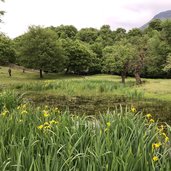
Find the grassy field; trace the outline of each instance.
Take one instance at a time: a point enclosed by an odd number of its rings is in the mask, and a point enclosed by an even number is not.
[[[142,79],[146,82],[142,85],[136,85],[134,78],[127,78],[125,85],[121,84],[121,80],[119,76],[107,75],[79,76],[56,74],[45,74],[43,79],[39,79],[39,72],[30,70],[23,73],[21,69],[12,69],[12,77],[8,77],[8,67],[1,67],[0,72],[1,77],[0,88],[2,90],[13,90],[23,95],[26,101],[41,105],[47,104],[48,105],[55,105],[63,109],[67,106],[74,112],[84,113],[85,111],[89,114],[95,113],[99,113],[99,111],[105,111],[109,109],[113,109],[114,106],[122,104],[124,106],[128,105],[132,105],[136,106],[139,110],[147,112],[155,113],[156,117],[171,122],[171,104],[170,106],[171,98],[171,89],[170,87],[171,83],[171,79]]]
[[[171,88],[170,90],[171,80],[169,79],[143,79],[146,83],[140,86],[135,85],[135,81],[134,78],[127,78],[126,84],[122,85],[120,82],[120,77],[118,76],[109,75],[77,76],[57,74],[45,74],[43,79],[39,79],[39,72],[30,70],[23,73],[21,69],[12,69],[12,77],[8,77],[8,68],[2,66],[0,70],[1,80],[0,85],[1,89],[5,88],[14,89],[24,91],[38,91],[41,93],[52,95],[56,95],[79,96],[106,96],[123,95],[127,97],[138,98],[138,95],[140,98],[155,99],[169,101],[171,101]]]
[[[49,171],[61,171],[66,170],[81,171],[97,171],[102,170],[106,171],[115,170],[132,171],[171,170],[171,149],[170,145],[171,131],[170,123],[171,119],[171,104],[170,106],[171,97],[170,80],[158,79],[144,79],[145,83],[137,87],[133,78],[128,78],[125,85],[121,84],[119,76],[106,75],[84,76],[79,76],[56,74],[45,74],[43,79],[39,79],[39,72],[30,70],[23,73],[21,69],[12,69],[12,77],[8,76],[8,67],[1,67],[0,72],[1,79],[0,86],[0,131],[0,170],[5,171],[40,171],[44,170]],[[161,122],[167,121],[166,124]]]

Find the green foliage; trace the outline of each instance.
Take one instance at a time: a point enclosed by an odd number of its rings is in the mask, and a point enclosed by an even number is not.
[[[78,31],[77,30],[73,25],[61,25],[57,27],[53,27],[53,26],[49,28],[56,32],[58,38],[65,39],[70,38],[71,39],[75,39],[76,35]]]
[[[0,36],[0,65],[6,65],[4,64],[14,63],[15,61],[16,56],[12,41],[6,36],[5,35],[1,33]]]
[[[80,30],[77,34],[77,39],[87,43],[90,43],[91,44],[95,42],[98,36],[98,30],[93,28],[84,28]]]
[[[154,30],[161,31],[162,29],[162,21],[159,19],[154,19],[156,20],[152,20],[149,24],[149,28],[152,28]]]
[[[115,72],[119,74],[121,74],[122,78],[123,78],[122,82],[124,83],[125,81],[123,77],[126,77],[126,75],[128,72],[130,68],[129,68],[131,64],[132,60],[134,57],[136,53],[136,49],[129,43],[124,40],[118,43],[113,46],[109,46],[105,48],[103,52],[104,56],[104,71],[109,72]]]
[[[151,123],[140,113],[134,114],[131,110],[135,112],[134,108],[124,110],[123,107],[112,112],[108,112],[98,116],[98,119],[92,116],[77,116],[73,115],[68,111],[62,112],[57,109],[46,106],[43,108],[34,108],[23,103],[11,112],[2,111],[3,115],[0,115],[0,155],[0,170],[18,170],[22,171],[31,170],[37,171],[42,170],[50,171],[55,170],[80,170],[84,171],[91,170],[123,170],[127,171],[134,170],[171,170],[170,164],[171,160],[168,153],[170,149],[169,142],[165,143],[165,136],[160,133],[157,129],[158,128],[157,123]],[[170,137],[170,128],[168,125],[166,128],[167,134],[165,135]],[[151,148],[157,143],[161,143],[160,148]],[[157,157],[157,162],[152,158]]]
[[[22,36],[20,40],[16,43],[18,48],[17,49],[19,56],[20,60],[24,66],[36,69],[47,71],[56,71],[54,72],[60,71],[64,69],[63,67],[65,63],[65,55],[60,43],[57,40],[56,34],[52,30],[34,26],[32,26],[26,34]]]
[[[79,74],[88,72],[90,67],[92,66],[93,59],[95,58],[95,55],[91,50],[87,44],[83,43],[80,41],[70,41],[68,47],[65,48],[68,59],[67,73],[68,72],[74,72],[75,74]]]
[[[164,71],[170,71],[171,69],[171,54],[169,54],[167,58],[166,65],[164,68]]]
[[[2,111],[4,107],[8,109],[8,110],[12,110],[14,108],[18,106],[21,101],[21,98],[19,98],[19,95],[13,91],[7,90],[6,91],[2,91],[0,94],[0,111]]]

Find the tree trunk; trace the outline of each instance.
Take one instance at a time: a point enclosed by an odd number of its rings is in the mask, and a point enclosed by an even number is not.
[[[141,78],[139,74],[140,73],[135,72],[137,73],[134,73],[135,78],[136,80],[136,84],[142,84]]]
[[[125,80],[126,76],[123,72],[121,75],[123,85],[124,83],[125,85]]]
[[[43,78],[42,68],[41,70],[40,68],[40,78]]]

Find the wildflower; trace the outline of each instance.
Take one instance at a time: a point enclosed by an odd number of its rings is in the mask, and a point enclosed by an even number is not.
[[[157,132],[158,130],[161,134],[163,132],[164,128],[164,126],[162,125],[158,128],[157,126]]]
[[[46,125],[45,127],[44,125],[44,129],[50,129],[52,127],[50,125]]]
[[[162,124],[160,127],[160,130],[164,131],[162,130],[164,130],[164,126]]]
[[[153,159],[153,161],[158,161],[160,159],[156,156],[154,156]]]
[[[169,140],[169,137],[166,136],[165,138],[165,142],[166,144]]]
[[[148,119],[152,117],[152,115],[151,114],[147,114],[146,116]]]
[[[42,128],[43,130],[43,125],[39,125],[37,128],[41,130]]]
[[[154,123],[154,119],[150,119],[149,123],[150,121],[150,123]]]
[[[45,117],[49,117],[49,113],[48,112],[44,110],[43,113],[44,111],[43,116]]]
[[[26,108],[26,104],[23,104],[22,107],[24,110]]]
[[[159,143],[153,143],[152,145],[152,149],[156,149],[160,147],[161,145],[160,141]]]
[[[111,125],[111,123],[109,122],[107,122],[107,127],[110,127]]]
[[[49,124],[50,123],[46,122],[45,121],[44,126],[48,126]]]
[[[131,110],[134,114],[136,112],[136,108],[134,107],[132,107]]]
[[[165,137],[166,137],[168,136],[164,133],[161,134]]]
[[[58,122],[54,120],[52,120],[48,123],[53,124],[57,124]]]
[[[5,116],[10,112],[8,110],[4,110],[1,114],[3,115],[1,116]]]

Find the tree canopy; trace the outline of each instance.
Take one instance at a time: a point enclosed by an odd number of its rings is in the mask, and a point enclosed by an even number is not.
[[[42,77],[42,71],[58,71],[63,70],[63,66],[65,61],[65,55],[60,43],[57,40],[56,34],[52,30],[44,28],[42,28],[38,26],[31,26],[33,27],[29,27],[29,31],[24,35],[23,35],[21,39],[16,43],[18,48],[19,56],[21,62],[24,66],[40,70],[40,77]]]

